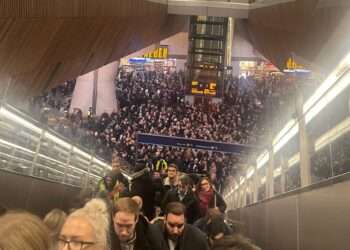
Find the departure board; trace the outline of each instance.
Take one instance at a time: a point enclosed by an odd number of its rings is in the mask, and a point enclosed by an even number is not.
[[[191,92],[192,94],[205,95],[212,96],[216,96],[217,92],[217,84],[214,82],[207,83],[196,81],[192,81],[191,88]]]

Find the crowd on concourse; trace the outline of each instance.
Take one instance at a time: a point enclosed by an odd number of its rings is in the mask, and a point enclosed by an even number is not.
[[[280,78],[272,76],[261,79],[250,77],[238,79],[227,79],[225,87],[225,93],[221,103],[191,104],[185,100],[185,82],[183,72],[163,73],[152,71],[138,71],[128,72],[120,71],[115,81],[116,93],[119,104],[119,112],[104,113],[100,116],[95,116],[91,113],[85,115],[77,108],[69,115],[67,105],[60,106],[56,101],[56,96],[66,95],[71,96],[74,85],[74,81],[68,83],[55,89],[54,93],[45,95],[32,104],[32,112],[41,114],[40,120],[46,123],[59,133],[90,150],[94,150],[98,156],[108,160],[116,151],[120,158],[134,165],[138,161],[144,161],[152,171],[165,171],[169,164],[175,163],[182,172],[204,175],[209,175],[211,180],[218,189],[229,181],[228,177],[234,175],[237,170],[238,157],[234,155],[208,151],[150,145],[141,145],[137,143],[136,133],[146,133],[223,142],[256,145],[262,142],[266,129],[264,125],[265,121],[266,104],[270,98],[283,100],[287,92],[281,83]],[[36,111],[41,107],[45,107],[43,111]]]

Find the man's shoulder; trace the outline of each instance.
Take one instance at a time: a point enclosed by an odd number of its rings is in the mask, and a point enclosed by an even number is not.
[[[164,245],[165,245],[164,240],[165,240],[163,234],[163,228],[161,224],[155,223],[157,224],[150,224],[148,228],[148,238],[153,249],[158,250],[162,250]]]
[[[195,227],[191,225],[186,225],[186,229],[184,233],[184,246],[187,246],[182,250],[191,250],[195,248],[195,249],[202,250],[207,250],[209,249],[207,240],[205,234]]]
[[[159,221],[155,222],[154,224],[149,224],[149,226],[148,227],[150,232],[153,233],[158,233],[158,234],[163,232],[163,227],[162,222],[157,222]]]
[[[206,236],[205,235],[201,230],[194,226],[189,224],[187,224],[186,227],[186,232],[187,236],[192,237],[195,239],[202,240],[206,240]]]

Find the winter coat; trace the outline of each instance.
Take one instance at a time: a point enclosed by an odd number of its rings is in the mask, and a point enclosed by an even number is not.
[[[149,232],[149,224],[148,224],[141,220],[140,219],[136,226],[135,231],[136,229],[136,238],[133,250],[154,250],[154,248],[151,244],[151,242],[148,236],[149,235],[148,230]],[[115,230],[112,230],[111,237],[111,250],[121,250],[121,247],[119,239],[116,235],[114,231]]]
[[[219,208],[220,212],[225,213],[227,205],[222,197],[217,191],[213,190],[214,192],[214,194],[212,198],[209,202],[209,206],[208,209],[217,207]],[[199,199],[198,192],[197,194],[196,192],[196,196],[199,201]]]
[[[186,224],[183,232],[179,239],[178,244],[175,249],[178,250],[209,250],[209,246],[205,236],[200,230],[192,226],[193,225]],[[160,224],[154,224],[149,226],[150,239],[151,243],[154,247],[154,250],[170,250],[167,237],[165,232],[164,223]]]
[[[154,215],[154,208],[155,192],[151,176],[150,176],[149,172],[146,172],[141,176],[132,181],[131,188],[131,193],[130,191],[131,196],[136,196],[134,195],[140,196],[143,200],[143,206],[142,210],[144,215],[151,221]]]
[[[198,219],[200,215],[199,210],[199,204],[197,198],[194,193],[190,190],[186,193],[182,200],[180,200],[180,198],[179,194],[177,190],[169,190],[165,195],[162,204],[162,210],[165,211],[165,209],[168,203],[173,202],[181,202],[186,208],[186,212],[185,216],[188,223],[192,224]]]

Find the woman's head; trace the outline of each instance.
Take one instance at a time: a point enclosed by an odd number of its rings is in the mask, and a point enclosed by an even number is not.
[[[7,212],[4,216],[0,217],[0,249],[7,250],[7,249],[16,250],[48,250],[50,247],[50,243],[51,239],[49,235],[49,231],[42,221],[37,217],[28,213],[22,212]]]
[[[206,192],[210,190],[211,188],[211,184],[209,178],[205,177],[204,177],[198,182],[197,186],[198,184],[197,189],[199,191],[206,191]]]
[[[81,249],[83,247],[89,246],[89,250],[104,250],[109,249],[109,237],[108,235],[110,223],[108,208],[106,204],[103,200],[99,199],[92,199],[82,208],[77,210],[69,216],[63,226],[61,231],[59,235],[59,250],[67,249],[66,245],[69,244],[71,250],[77,249]]]
[[[67,217],[66,213],[63,211],[59,209],[54,209],[51,211],[45,216],[44,221],[45,225],[47,226],[50,231],[52,236],[56,239],[58,235],[62,228],[63,224],[64,224]]]

